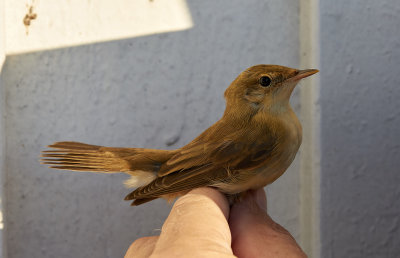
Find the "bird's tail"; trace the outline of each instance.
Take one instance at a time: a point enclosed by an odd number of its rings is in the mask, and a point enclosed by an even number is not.
[[[49,165],[51,168],[67,170],[95,172],[109,173],[124,172],[133,176],[127,180],[126,184],[131,187],[142,185],[151,181],[155,178],[160,166],[173,155],[173,151],[133,148],[117,148],[98,146],[75,142],[58,142],[48,146],[51,150],[43,151],[41,157],[41,163]]]

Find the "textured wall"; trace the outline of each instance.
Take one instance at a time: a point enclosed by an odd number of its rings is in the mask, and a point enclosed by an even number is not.
[[[241,0],[226,0],[222,1],[189,1],[189,6],[195,27],[189,30],[91,45],[7,57],[2,74],[1,83],[6,95],[6,171],[6,216],[7,228],[6,237],[9,257],[121,257],[134,238],[157,233],[170,208],[162,201],[156,201],[133,209],[122,199],[128,191],[121,186],[124,175],[108,175],[66,172],[51,170],[38,164],[39,152],[49,143],[62,140],[74,140],[103,145],[160,148],[174,148],[184,145],[218,119],[224,111],[223,91],[241,70],[258,63],[275,63],[292,66],[298,66],[298,4],[291,1],[247,1],[245,6]],[[269,189],[269,207],[273,216],[298,237],[298,161],[290,170]]]
[[[400,6],[398,0],[368,1],[353,1],[341,0],[335,1],[321,0],[321,102],[322,164],[321,207],[322,257],[399,257],[400,249],[400,186],[400,79],[399,75],[400,59]]]

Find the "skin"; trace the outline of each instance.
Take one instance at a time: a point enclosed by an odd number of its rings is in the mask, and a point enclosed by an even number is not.
[[[287,230],[273,221],[266,211],[266,197],[263,189],[251,191],[243,198],[242,202],[237,203],[230,207],[228,201],[224,195],[211,188],[200,188],[191,191],[177,200],[163,226],[160,236],[153,236],[141,238],[132,243],[125,256],[126,258],[135,257],[216,257],[273,257],[277,258],[284,257],[307,257]]]

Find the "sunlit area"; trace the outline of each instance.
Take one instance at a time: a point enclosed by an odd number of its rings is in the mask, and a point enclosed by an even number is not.
[[[4,8],[4,0],[2,1],[0,1],[0,72],[5,59],[5,23],[4,25],[5,20],[4,13],[5,15]]]
[[[106,0],[87,1],[75,0],[68,1],[20,0],[5,0],[5,54],[14,54],[58,48],[141,36],[183,30],[193,27],[192,19],[185,0],[116,0],[112,1]]]

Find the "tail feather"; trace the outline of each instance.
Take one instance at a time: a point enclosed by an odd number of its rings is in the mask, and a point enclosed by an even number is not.
[[[113,173],[124,172],[132,176],[125,181],[125,186],[130,188],[141,187],[150,183],[156,179],[161,165],[173,156],[177,151],[131,148],[115,148],[98,146],[75,142],[57,142],[47,147],[52,149],[43,151],[41,157],[41,163],[47,165],[51,168],[67,170],[90,172]],[[133,205],[139,205],[157,198],[155,195],[150,197],[142,198],[134,201]]]
[[[139,170],[153,172],[158,172],[159,167],[171,156],[171,151],[161,150],[156,150],[133,148],[115,148],[98,146],[75,142],[58,142],[48,146],[53,150],[42,151],[42,156],[41,163],[48,165],[52,168],[79,171],[88,171],[108,173],[125,172],[129,173]]]
[[[96,151],[103,147],[101,146],[86,144],[78,142],[65,141],[63,142],[57,142],[53,144],[48,146],[48,147],[52,148],[61,149],[74,149],[80,151],[85,151],[83,150],[90,151]]]
[[[74,142],[60,142],[49,145],[50,148],[54,148],[57,150],[51,150],[43,151],[41,161],[43,164],[50,165],[51,168],[79,171],[108,172],[120,172],[127,171],[129,167],[128,161],[124,159],[116,152],[111,152],[104,147]]]

